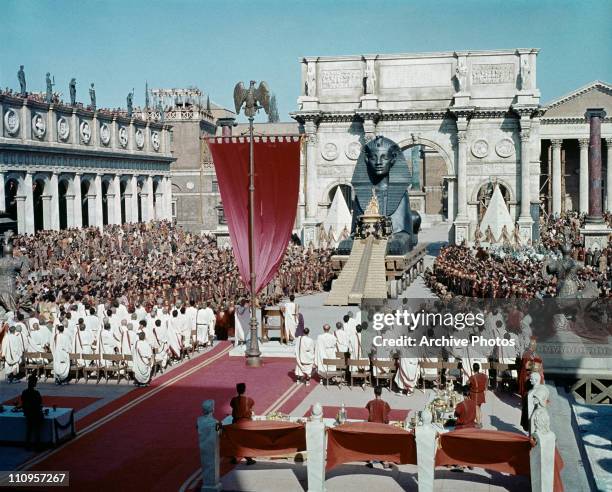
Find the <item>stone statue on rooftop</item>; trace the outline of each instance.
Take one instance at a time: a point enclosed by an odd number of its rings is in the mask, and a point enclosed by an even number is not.
[[[49,105],[50,104],[52,103],[53,93],[53,86],[55,85],[54,78],[53,79],[48,71],[46,74],[46,101]]]
[[[132,91],[128,93],[127,100],[127,115],[128,117],[132,117],[133,111],[133,104],[134,88]]]
[[[90,101],[91,109],[95,111],[96,109],[96,92],[94,87],[94,83],[91,83],[90,90],[89,88]]]
[[[20,86],[20,95],[25,97],[26,93],[26,81],[25,76],[24,65],[20,65],[17,75]]]
[[[76,106],[76,79],[72,78],[69,84],[69,88],[70,100],[71,106]]]

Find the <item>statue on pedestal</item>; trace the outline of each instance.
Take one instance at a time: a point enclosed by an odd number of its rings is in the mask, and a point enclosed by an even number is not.
[[[24,266],[24,258],[13,258],[13,231],[8,230],[4,235],[3,256],[0,260],[0,305],[7,311],[11,311],[15,313],[18,307],[17,302],[17,298],[16,279]]]
[[[76,79],[72,78],[69,84],[69,90],[71,106],[76,106]]]
[[[338,250],[338,254],[349,254],[360,223],[360,217],[365,214],[364,210],[374,193],[376,196],[380,215],[386,222],[390,223],[390,234],[387,246],[387,254],[394,255],[403,255],[409,252],[417,243],[417,237],[421,219],[417,212],[411,210],[408,189],[411,182],[410,169],[398,145],[387,137],[378,136],[365,145],[357,161],[352,180],[354,190],[353,215],[351,234],[351,238],[340,243]]]

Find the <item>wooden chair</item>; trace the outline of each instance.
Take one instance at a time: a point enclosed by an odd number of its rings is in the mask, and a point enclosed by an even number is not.
[[[349,367],[350,381],[351,388],[355,379],[363,379],[364,383],[363,384],[367,383],[371,384],[370,361],[369,359],[350,359],[347,362]]]
[[[266,307],[261,311],[262,323],[261,321],[262,331],[262,337],[263,341],[269,341],[269,331],[279,330],[280,343],[288,343],[284,335],[285,331],[284,326],[284,316],[279,307]],[[279,324],[270,324],[271,318],[279,318]]]
[[[380,381],[383,380],[387,381],[389,391],[391,391],[392,382],[394,378],[397,371],[396,362],[395,360],[389,360],[391,361],[373,359],[372,364],[373,368],[377,368],[383,371],[376,376],[374,376],[375,386],[380,386]]]
[[[106,382],[108,382],[109,378],[109,374],[115,374],[117,379],[117,383],[118,385],[121,379],[121,374],[123,370],[125,375],[125,365],[124,356],[120,354],[102,354],[102,360],[111,362],[111,365],[106,365],[102,368]]]
[[[129,354],[127,354],[122,357],[124,357],[125,371],[126,378],[129,382],[131,380],[133,381],[135,379],[134,374],[133,366],[130,366],[130,362],[134,361],[133,360],[133,356]]]
[[[443,368],[443,361],[422,361],[419,363],[421,374],[420,373],[421,383],[421,388],[425,390],[425,382],[428,381],[432,382],[439,381],[441,376],[441,372]],[[430,370],[432,369],[436,372]]]
[[[44,367],[44,363],[42,361],[42,352],[25,352],[23,355],[25,363],[24,365],[26,380],[30,373],[32,373],[38,376],[40,370]]]
[[[43,363],[41,367],[46,380],[49,376],[50,378],[53,371],[53,356],[52,352],[44,352],[40,354],[42,358],[48,362],[43,362]]]
[[[76,382],[78,382],[80,378],[79,376],[81,367],[78,362],[80,358],[81,358],[79,354],[74,353],[70,353],[69,355],[70,365],[70,371],[74,373],[74,377]]]
[[[444,380],[449,381],[455,382],[459,379],[461,379],[461,371],[459,368],[459,361],[442,361],[442,367],[444,370]]]
[[[322,359],[325,366],[325,371],[321,371],[319,367],[317,371],[319,375],[325,382],[325,387],[327,388],[329,383],[329,379],[336,377],[339,377],[343,379],[346,371],[346,362],[344,358],[339,359]],[[341,384],[338,384],[338,387],[341,387]]]
[[[96,384],[98,384],[101,378],[101,374],[99,362],[100,358],[99,354],[81,354],[80,357],[86,364],[81,368],[84,376],[86,384],[91,374],[92,373],[96,372]]]

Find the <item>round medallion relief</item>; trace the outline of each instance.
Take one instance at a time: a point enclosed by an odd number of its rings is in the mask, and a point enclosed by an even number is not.
[[[145,139],[143,131],[141,129],[137,129],[135,133],[135,140],[137,147],[137,148],[142,149],[144,146],[144,141]]]
[[[151,142],[152,146],[155,151],[159,151],[160,147],[160,137],[159,132],[155,131],[151,133]]]
[[[478,158],[483,158],[487,156],[489,152],[489,146],[486,140],[482,139],[478,139],[473,142],[471,150],[473,155]]]
[[[358,142],[352,142],[347,145],[345,153],[348,158],[352,160],[357,160],[361,152],[361,144]]]
[[[9,135],[16,135],[19,130],[20,124],[19,116],[17,112],[12,109],[8,109],[4,116],[4,121],[6,130]]]
[[[122,126],[122,127],[119,128],[118,137],[119,142],[121,146],[125,148],[127,146],[128,142],[128,133],[126,128]]]
[[[100,140],[103,145],[108,145],[110,141],[111,135],[110,129],[108,125],[104,122],[100,127]]]
[[[35,114],[32,119],[32,130],[33,136],[38,137],[36,138],[42,139],[46,132],[46,124],[43,117],[39,114]]]
[[[321,153],[323,158],[327,160],[333,160],[337,158],[338,156],[338,149],[336,145],[333,143],[329,142],[324,145],[322,150]]]
[[[499,156],[504,158],[509,157],[514,154],[515,150],[514,142],[508,138],[504,138],[497,143],[495,148],[496,152]]]
[[[189,181],[189,182],[186,183],[186,188],[189,190],[193,190],[195,186],[194,183]]]
[[[88,122],[87,121],[83,121],[80,125],[80,135],[83,143],[87,144],[90,142],[91,138],[91,128]]]
[[[67,141],[70,134],[70,128],[68,122],[64,117],[60,117],[58,120],[57,124],[57,128],[58,136],[61,141]]]

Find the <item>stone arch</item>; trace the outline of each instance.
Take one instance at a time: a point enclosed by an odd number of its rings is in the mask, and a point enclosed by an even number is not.
[[[90,196],[94,190],[94,176],[84,174],[81,178],[81,205],[82,227],[89,227],[94,225],[95,210],[94,209],[95,203],[89,204]],[[92,213],[90,216],[90,208]]]
[[[45,206],[43,197],[49,195],[49,187],[50,177],[48,173],[35,173],[32,177],[32,185],[33,189],[32,191],[33,201],[34,223],[34,230],[36,231],[43,230],[45,225]]]
[[[17,196],[24,196],[24,181],[22,173],[12,172],[4,174],[5,204],[5,213],[13,220],[18,221],[18,215]]]
[[[487,177],[483,177],[475,184],[470,197],[470,202],[475,203],[478,199],[478,194],[482,187],[487,184],[491,182],[495,183],[496,182],[501,185],[508,190],[509,196],[509,202],[512,204],[516,204],[516,194],[513,186],[504,178],[495,177],[494,181],[490,177],[486,176]]]
[[[330,198],[330,194],[332,190],[338,186],[343,185],[349,186],[353,191],[353,186],[350,179],[336,179],[325,187],[321,193],[319,202],[321,205],[330,206],[333,197]],[[348,204],[350,209],[352,204],[350,205],[347,201],[347,206]]]
[[[446,165],[447,174],[452,176],[456,175],[454,160],[443,146],[430,139],[414,135],[416,136],[396,142],[402,151],[417,145],[422,145],[433,149],[440,154]]]

